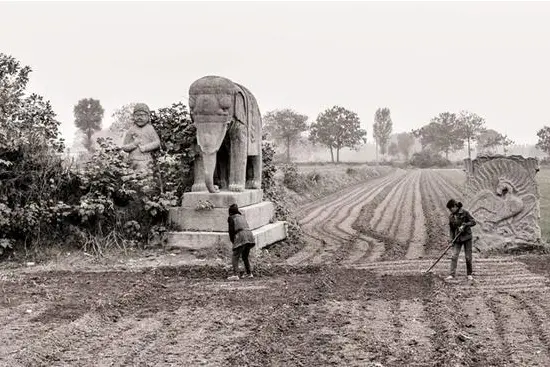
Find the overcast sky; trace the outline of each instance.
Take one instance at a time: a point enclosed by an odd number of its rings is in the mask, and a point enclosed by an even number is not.
[[[292,108],[313,120],[326,108],[339,105],[357,112],[371,142],[373,117],[377,107],[390,107],[395,132],[408,131],[423,125],[440,112],[467,109],[485,117],[488,126],[508,135],[518,143],[535,143],[537,130],[550,121],[550,3],[536,2],[347,2],[55,2],[1,2],[0,51],[12,55],[33,69],[28,89],[48,98],[62,123],[63,135],[70,141],[75,134],[73,108],[79,99],[91,97],[100,100],[105,110],[104,125],[109,125],[114,110],[127,103],[143,101],[154,109],[187,99],[188,89],[193,81],[205,75],[225,76],[248,87],[257,98],[262,113],[279,108]]]

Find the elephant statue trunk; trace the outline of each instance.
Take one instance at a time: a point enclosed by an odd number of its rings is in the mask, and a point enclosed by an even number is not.
[[[203,154],[203,158],[204,174],[206,188],[207,188],[209,192],[214,193],[219,191],[218,187],[214,185],[214,172],[216,164],[216,153]]]
[[[196,127],[197,141],[200,151],[195,163],[193,191],[203,191],[207,190],[212,193],[219,192],[218,187],[214,185],[214,171],[224,172],[220,182],[229,184],[226,188],[232,191],[242,191],[246,189],[261,189],[262,156],[261,151],[262,124],[260,112],[255,98],[246,88],[225,78],[216,76],[206,76],[194,82],[191,86],[189,92],[189,105],[192,119]],[[218,152],[224,156],[221,164],[217,159]],[[251,162],[251,169],[247,169],[247,162]],[[247,178],[247,170],[251,175]],[[223,143],[224,149],[220,150]]]

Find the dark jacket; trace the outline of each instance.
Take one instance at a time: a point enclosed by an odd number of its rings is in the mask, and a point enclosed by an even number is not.
[[[253,235],[245,218],[240,214],[233,214],[228,217],[229,235],[230,239],[233,244],[233,249],[237,248],[243,245],[248,244],[255,245],[255,240]]]
[[[461,225],[464,225],[464,229],[459,237],[456,242],[464,242],[472,239],[472,232],[471,227],[476,226],[476,221],[466,209],[460,208],[456,214],[451,213],[449,217],[449,223],[451,240],[452,238],[453,240],[458,233],[458,230]]]

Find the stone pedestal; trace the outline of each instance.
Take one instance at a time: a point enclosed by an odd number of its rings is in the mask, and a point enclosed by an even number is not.
[[[231,204],[236,203],[249,224],[256,241],[256,249],[260,249],[266,246],[282,240],[287,237],[286,221],[276,221],[274,217],[274,204],[268,201],[263,201],[263,190],[246,190],[242,192],[235,192],[223,191],[218,193],[200,192],[193,192],[185,193],[180,207],[170,209],[169,216],[170,221],[179,227],[181,231],[168,233],[168,245],[172,247],[181,247],[191,249],[201,249],[220,246],[231,248],[231,244],[228,233],[228,209]]]

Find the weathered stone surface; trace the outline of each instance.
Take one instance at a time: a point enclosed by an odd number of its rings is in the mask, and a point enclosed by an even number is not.
[[[227,232],[204,232],[186,231],[184,232],[171,232],[167,233],[168,237],[168,247],[178,247],[191,249],[195,249],[213,248],[217,246],[226,246],[231,249],[231,243]],[[256,249],[260,249],[274,243],[285,239],[287,235],[287,229],[286,222],[282,221],[278,221],[256,229],[252,231],[256,241]]]
[[[134,108],[133,117],[134,124],[129,128],[124,137],[122,149],[129,154],[129,158],[133,169],[144,173],[148,175],[152,174],[149,165],[153,162],[152,152],[160,148],[160,138],[150,122],[150,111],[148,106],[143,103],[137,103]]]
[[[209,210],[196,210],[193,208],[185,208],[171,208],[169,212],[169,218],[171,222],[177,225],[184,231],[228,232],[228,226],[227,221],[228,215],[227,207],[221,208],[216,208]],[[273,220],[274,214],[274,206],[272,202],[266,201],[260,203],[247,206],[241,206],[239,209],[249,224],[250,229],[256,229],[269,223]]]
[[[532,158],[525,158],[521,156],[482,156],[473,160],[465,159],[467,177],[465,206],[475,218],[479,224],[473,228],[476,247],[483,251],[492,249],[509,250],[542,246],[540,222],[539,192],[535,177],[539,169],[538,159]]]
[[[210,75],[201,78],[192,83],[189,89],[189,105],[192,119],[196,128],[197,145],[199,153],[194,162],[194,183],[191,191],[203,191],[207,190],[212,193],[218,193],[220,188],[238,192],[247,189],[260,189],[262,174],[262,151],[261,147],[262,133],[262,118],[256,99],[248,89],[224,77]]]
[[[237,204],[239,208],[255,204],[262,202],[263,196],[263,190],[259,189],[247,190],[240,192],[222,191],[218,193],[211,193],[207,191],[195,192],[188,192],[183,195],[182,203],[182,207],[194,209],[199,205],[199,201],[203,202],[208,201],[216,208],[224,208],[227,210],[231,204]]]

